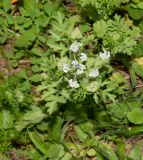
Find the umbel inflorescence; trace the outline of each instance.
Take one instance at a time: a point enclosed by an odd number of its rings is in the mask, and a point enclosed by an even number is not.
[[[64,57],[59,60],[58,65],[57,65],[59,70],[63,72],[67,78],[68,83],[71,88],[75,88],[76,89],[80,87],[80,81],[87,79],[91,82],[95,84],[96,78],[100,75],[100,71],[99,70],[110,58],[110,52],[103,49],[103,52],[100,52],[99,55],[94,57],[95,61],[91,67],[90,64],[91,58],[85,53],[81,51],[82,44],[76,41],[74,42],[73,42],[69,48],[70,55],[71,59],[67,57]],[[96,63],[98,64],[96,67]],[[98,83],[97,81],[96,84]]]

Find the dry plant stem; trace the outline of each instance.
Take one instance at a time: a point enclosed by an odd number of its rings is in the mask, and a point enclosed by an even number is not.
[[[15,34],[16,36],[20,36],[20,34],[16,33],[12,30],[11,29],[7,29],[9,32]]]
[[[76,146],[77,143],[74,138],[71,132],[70,131],[69,136],[75,147],[78,153],[80,153],[80,151],[77,145]]]

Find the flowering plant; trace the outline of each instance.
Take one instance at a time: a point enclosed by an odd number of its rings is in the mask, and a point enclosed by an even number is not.
[[[43,82],[38,86],[37,90],[42,92],[41,100],[47,101],[46,105],[50,114],[52,114],[57,108],[59,103],[66,103],[67,101],[78,102],[76,101],[84,102],[90,95],[94,101],[97,105],[100,101],[115,101],[116,96],[120,94],[118,91],[119,87],[122,94],[126,87],[125,83],[125,79],[120,75],[116,76],[121,80],[117,82],[115,77],[111,79],[110,77],[112,74],[112,68],[110,65],[110,59],[113,54],[103,48],[103,50],[96,54],[88,53],[88,50],[85,50],[80,42],[74,41],[70,46],[66,55],[61,57],[50,56],[50,58],[46,56],[42,65],[42,69],[44,72]],[[52,102],[53,98],[55,102],[56,98],[58,102],[54,103]],[[48,85],[52,83],[54,85]]]

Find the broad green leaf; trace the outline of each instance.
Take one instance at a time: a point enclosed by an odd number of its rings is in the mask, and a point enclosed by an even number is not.
[[[84,33],[89,31],[90,29],[90,28],[88,24],[82,24],[84,25],[80,25],[79,30],[80,28],[81,33]]]
[[[15,23],[16,21],[18,25],[19,24],[20,25],[24,23],[24,18],[20,16],[16,16],[15,19]]]
[[[21,69],[23,70],[19,70],[21,71],[16,75],[19,77],[25,79],[27,79],[27,75],[25,70]]]
[[[7,38],[7,34],[6,33],[2,35],[0,35],[0,44],[2,44],[6,42]]]
[[[52,102],[47,102],[45,106],[48,108],[47,111],[49,114],[50,115],[54,113],[57,109],[57,102],[55,101],[50,101]]]
[[[6,18],[8,25],[13,25],[14,23],[14,19],[12,15],[8,14],[6,14]]]
[[[125,152],[125,145],[123,141],[123,143],[119,142],[117,145],[116,149],[116,153],[118,156],[119,157],[123,159],[125,159],[125,155],[126,157]]]
[[[42,155],[43,154],[39,152],[34,148],[33,148],[28,152],[30,152],[29,155],[30,153],[30,158],[33,160],[46,160],[46,157]]]
[[[48,134],[50,138],[51,139],[55,141],[60,142],[61,141],[63,137],[62,128],[63,123],[63,119],[58,116],[55,117],[54,115],[53,119],[52,117],[49,123],[48,121]]]
[[[143,55],[143,41],[140,41],[135,47],[135,48],[133,52],[133,56],[136,57],[142,57]]]
[[[39,31],[40,30],[35,27],[34,27],[30,28],[30,29],[25,31],[21,36],[19,36],[15,42],[15,46],[19,48],[26,47],[28,47],[31,43],[32,42],[35,40]]]
[[[46,116],[39,107],[32,107],[32,109],[33,110],[29,111],[23,115],[22,120],[24,121],[28,121],[30,123],[38,123],[42,121]]]
[[[23,58],[25,53],[21,51],[17,52],[16,53],[15,58],[18,59],[22,58],[22,56]]]
[[[141,2],[137,4],[137,6],[139,9],[143,9],[143,2]]]
[[[38,148],[47,158],[48,156],[48,151],[47,153],[48,148],[38,135],[37,133],[33,132],[28,132],[28,134],[31,140],[34,144],[36,148]]]
[[[95,156],[96,155],[96,151],[92,148],[88,150],[87,153],[88,156]]]
[[[30,81],[35,82],[39,82],[43,79],[42,78],[40,74],[36,74],[32,76],[29,78]]]
[[[143,10],[141,9],[131,8],[130,6],[126,6],[125,8],[128,12],[129,14],[133,19],[137,20],[141,19],[141,18],[143,15]]]
[[[142,144],[137,144],[130,152],[128,156],[128,157],[133,159],[136,160],[141,160],[142,150],[141,152]]]
[[[140,23],[139,24],[139,29],[140,27],[142,34],[143,32],[143,22],[142,22]]]
[[[78,126],[77,125],[74,127],[77,135],[79,139],[83,142],[84,142],[88,135]]]
[[[43,43],[46,43],[46,39],[45,35],[43,36],[38,36],[38,40]]]
[[[108,153],[107,153],[105,148],[100,147],[96,146],[95,149],[97,153],[98,156],[99,154],[100,159],[103,160],[110,160],[110,157]]]
[[[128,130],[128,131],[125,132],[126,137],[129,137],[141,134],[143,133],[143,126],[137,126],[133,127],[129,127]]]
[[[7,12],[10,10],[11,6],[11,0],[2,0],[2,4],[6,13]]]
[[[131,66],[130,68],[128,68],[130,76],[131,81],[131,85],[133,89],[135,87],[137,83],[136,76],[135,72]]]
[[[102,157],[106,160],[111,160],[111,159],[115,160],[119,160],[116,154],[111,147],[112,146],[107,145],[109,144],[106,145],[101,143],[101,144],[98,145],[100,146],[96,146],[95,149],[101,156]]]
[[[49,23],[50,18],[43,14],[41,14],[38,18],[38,22],[40,26],[45,27],[47,27]]]
[[[47,122],[42,121],[40,124],[37,124],[37,128],[42,131],[46,131],[46,133],[48,129],[48,125]]]
[[[50,1],[47,1],[49,2],[44,5],[44,10],[50,17],[52,15],[53,11],[56,11],[58,7],[58,2],[57,4]]]
[[[89,122],[82,122],[84,123],[80,123],[79,125],[82,130],[87,133],[90,133],[88,132],[92,131],[93,127],[93,124]]]
[[[30,60],[31,64],[41,64],[41,58],[37,57],[33,56],[35,57],[32,56]]]
[[[132,64],[132,68],[136,74],[137,75],[142,78],[143,78],[143,67],[142,67],[138,64],[137,63],[132,61],[131,64]]]
[[[132,111],[127,113],[127,117],[129,121],[135,124],[142,124],[143,122],[143,113],[141,109],[135,109]]]
[[[24,91],[26,91],[30,89],[30,82],[27,80],[25,81],[21,84],[21,89]]]
[[[31,51],[31,53],[39,57],[43,56],[42,55],[41,51],[39,49],[35,48],[34,47]]]
[[[26,30],[30,28],[31,26],[32,28],[32,24],[33,24],[31,20],[32,19],[27,19],[29,20],[25,20],[23,24],[23,28]]]
[[[33,19],[37,16],[39,15],[37,14],[41,14],[38,12],[40,12],[37,6],[37,4],[36,0],[28,1],[30,0],[24,0],[23,3],[24,9],[26,10],[26,14],[28,15]]]
[[[0,18],[0,24],[1,26],[4,22],[4,20],[1,16]]]
[[[75,38],[79,39],[77,38],[82,38],[82,34],[81,34],[79,29],[77,28],[76,27],[74,31],[74,28],[75,24],[78,20],[78,17],[74,16],[68,19],[65,19],[65,20],[63,28],[65,31],[67,35],[67,36],[71,37],[70,36],[75,39]]]
[[[36,73],[37,72],[41,71],[41,69],[38,65],[34,65],[33,67],[32,65],[32,71]]]
[[[65,153],[64,157],[61,158],[61,160],[72,160],[72,155],[69,153]]]
[[[27,111],[19,120],[16,124],[15,127],[17,131],[21,131],[27,126],[31,124],[35,124],[41,122],[46,116],[42,111],[40,108],[36,107],[32,107],[32,110],[31,111]]]
[[[48,157],[50,158],[54,158],[59,159],[65,154],[64,147],[60,144],[54,144],[50,145],[50,146],[47,151]]]
[[[125,103],[127,102],[119,103],[112,103],[106,106],[108,111],[112,114],[111,115],[110,118],[114,121],[118,122],[124,120],[126,117],[126,113],[130,112],[130,111],[135,109],[136,108],[140,108],[141,104],[140,102],[134,101],[133,102],[129,102]]]

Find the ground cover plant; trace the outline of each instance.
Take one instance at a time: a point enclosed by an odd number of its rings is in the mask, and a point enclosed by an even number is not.
[[[142,139],[143,129],[143,113],[142,109],[143,95],[143,85],[142,81],[143,77],[143,24],[142,20],[143,14],[143,2],[140,0],[60,0],[2,0],[0,3],[0,159],[5,160],[79,160],[143,160],[143,143]]]

